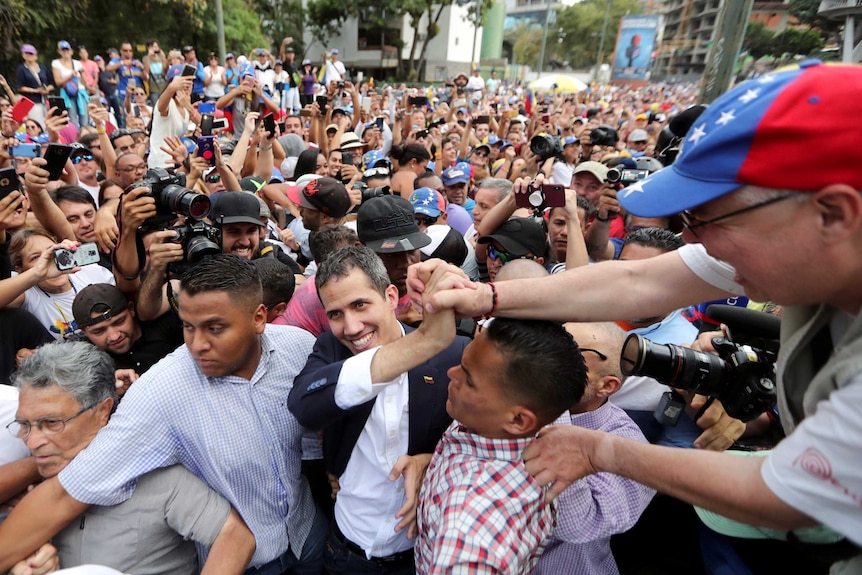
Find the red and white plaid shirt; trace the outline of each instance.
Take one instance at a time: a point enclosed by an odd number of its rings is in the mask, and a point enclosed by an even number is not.
[[[509,575],[530,574],[554,529],[554,505],[544,504],[544,490],[525,469],[521,457],[522,451],[533,439],[491,439],[467,432],[458,422],[453,422],[437,445],[421,489],[417,517],[419,533],[416,543],[416,572],[420,575],[505,573]]]

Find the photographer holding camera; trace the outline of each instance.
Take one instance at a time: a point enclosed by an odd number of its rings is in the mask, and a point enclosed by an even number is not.
[[[859,413],[862,406],[862,233],[862,181],[858,167],[858,99],[862,89],[862,69],[854,66],[827,66],[812,62],[744,83],[715,101],[695,122],[674,165],[620,192],[620,203],[633,214],[655,216],[683,212],[684,239],[693,244],[643,262],[608,262],[539,280],[515,280],[492,287],[471,284],[455,269],[428,262],[412,267],[409,280],[415,301],[423,298],[426,309],[453,308],[460,314],[474,316],[491,311],[496,315],[589,321],[658,314],[696,302],[713,300],[743,291],[755,301],[773,301],[784,306],[777,376],[778,404],[786,436],[766,458],[750,458],[642,445],[577,427],[546,429],[523,454],[527,467],[554,497],[576,479],[599,471],[620,474],[732,519],[757,526],[791,530],[822,523],[853,542],[831,556],[832,573],[858,573],[862,559],[856,546],[862,544],[862,516],[859,512],[862,477],[856,458],[862,447]],[[419,295],[434,272],[439,291]],[[619,282],[627,285],[627,298],[606,287]]]

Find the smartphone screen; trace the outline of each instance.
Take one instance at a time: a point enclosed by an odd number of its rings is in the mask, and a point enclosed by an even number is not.
[[[378,128],[382,133],[383,129],[384,123],[384,118],[381,116],[375,119],[376,125],[377,123]]]
[[[273,114],[269,114],[264,116],[263,120],[264,130],[270,133],[270,137],[275,135],[275,118]]]
[[[214,116],[216,111],[216,106],[214,102],[202,102],[198,107],[198,112],[201,114],[209,114]]]
[[[213,124],[214,119],[212,115],[208,113],[203,113],[201,117],[200,127],[202,136],[208,136],[212,134]]]
[[[54,108],[52,115],[57,117],[61,116],[64,111],[66,111],[66,107],[64,99],[62,97],[50,96],[48,99],[48,105],[49,109]]]
[[[63,169],[74,148],[72,146],[50,143],[46,151],[44,157],[47,162],[46,168],[49,173],[49,180],[54,181],[59,180],[62,174]]]
[[[321,113],[325,115],[327,111],[328,100],[327,96],[317,96],[316,101],[320,109]]]

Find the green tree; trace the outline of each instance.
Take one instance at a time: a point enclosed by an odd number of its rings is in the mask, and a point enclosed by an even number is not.
[[[793,28],[788,28],[775,37],[775,46],[774,55],[779,57],[786,53],[792,55],[807,55],[822,48],[824,44],[820,36],[819,32],[810,29],[806,30]]]
[[[809,26],[819,28],[823,33],[828,35],[836,33],[843,24],[843,20],[831,20],[823,17],[818,14],[820,0],[789,0],[789,13],[798,19],[801,24],[805,24]]]
[[[513,44],[513,57],[516,64],[535,66],[538,61],[543,32],[542,28],[538,26],[532,26],[528,24],[521,23],[515,28]]]
[[[775,34],[766,28],[763,22],[757,21],[748,22],[745,38],[743,42],[743,47],[755,60],[774,53]]]
[[[610,9],[605,39],[602,51],[602,62],[611,59],[615,47],[619,23],[623,16],[640,14],[643,10],[642,4],[637,0],[585,0],[557,11],[556,18],[556,26],[559,30],[560,43],[549,37],[546,61],[552,57],[561,60],[568,60],[572,68],[580,68],[594,65],[596,63],[607,4],[610,1]]]

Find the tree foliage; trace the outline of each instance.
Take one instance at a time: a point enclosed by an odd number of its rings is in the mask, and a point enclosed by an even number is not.
[[[789,0],[789,13],[796,18],[802,24],[818,28],[828,35],[837,32],[843,23],[843,21],[826,19],[818,14],[820,0]]]
[[[0,61],[5,63],[2,73],[10,75],[20,62],[19,48],[23,42],[34,44],[40,52],[40,62],[47,65],[56,55],[56,45],[59,40],[67,40],[74,46],[84,43],[92,56],[127,41],[136,47],[152,39],[158,40],[164,50],[189,44],[194,45],[200,58],[205,59],[206,52],[217,50],[217,37],[214,4],[211,0],[149,0],[137,3],[125,3],[112,0],[2,0],[0,4],[0,25],[4,31]],[[261,30],[260,18],[247,0],[223,0],[226,44],[229,51],[247,52],[253,48],[271,45]]]
[[[743,43],[743,47],[753,58],[757,59],[767,56],[773,56],[780,59],[786,55],[794,56],[798,55],[803,56],[808,55],[822,48],[824,44],[819,32],[811,29],[788,28],[777,34],[767,29],[762,22],[750,22],[746,31],[746,36]]]
[[[743,49],[747,51],[756,60],[772,53],[775,39],[775,34],[766,28],[763,22],[757,21],[753,21],[748,23],[745,37],[743,43]]]

